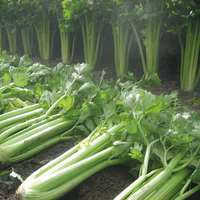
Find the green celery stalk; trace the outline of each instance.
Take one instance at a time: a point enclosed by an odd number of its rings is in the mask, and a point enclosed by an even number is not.
[[[64,182],[68,181],[72,178],[76,176],[76,174],[80,172],[86,168],[93,166],[93,165],[102,161],[109,158],[111,155],[112,151],[112,147],[110,147],[96,154],[69,166],[50,175],[43,177],[45,176],[42,176],[38,178],[32,183],[29,185],[30,184],[26,184],[26,187],[29,188],[36,190],[34,191],[38,191],[42,192],[50,190],[58,186]],[[36,186],[35,184],[36,182]]]
[[[199,20],[197,20],[192,26],[192,22],[190,22],[187,28],[185,47],[184,49],[183,43],[179,35],[179,40],[181,47],[181,58],[181,64],[180,79],[181,89],[184,91],[193,91],[197,84],[199,80],[200,76],[200,72],[198,69],[198,60],[200,48],[200,29]]]
[[[193,194],[200,190],[200,184],[197,185],[188,191],[183,194],[182,194],[176,198],[174,199],[177,200],[183,200],[189,197]]]
[[[80,161],[81,160],[85,159],[89,154],[94,152],[98,147],[103,145],[105,143],[110,143],[111,145],[110,137],[111,139],[111,135],[105,133],[90,143],[90,145],[79,150],[71,156],[66,159],[62,162],[61,162],[50,169],[44,173],[40,175],[40,178],[49,176],[50,174],[54,173],[59,170],[63,169],[75,163]]]
[[[41,105],[39,104],[35,104],[33,105],[32,105],[22,108],[8,112],[5,113],[0,115],[0,121],[2,121],[11,117],[12,117],[22,114],[26,112],[32,111],[36,109],[41,107]]]
[[[6,163],[14,163],[19,162],[28,158],[34,155],[51,146],[61,141],[65,140],[69,140],[74,136],[68,136],[64,137],[64,138],[60,136],[55,136],[57,137],[54,137],[46,141],[41,143],[42,144],[36,144],[35,147],[30,150],[26,151],[28,152],[22,153],[20,155],[9,158],[7,158]]]
[[[75,35],[72,39],[72,45],[71,42],[72,33],[68,32],[62,32],[62,30],[60,30],[61,46],[61,54],[62,62],[65,64],[70,64],[72,61],[74,56],[75,44],[77,34],[75,34]]]
[[[142,166],[141,174],[138,179],[131,184],[124,190],[118,195],[116,196],[114,200],[121,200],[123,199],[133,192],[134,190],[139,189],[139,186],[140,188],[141,184],[143,184],[145,180],[153,174],[156,173],[156,170],[148,174],[147,173],[148,166],[150,154],[152,145],[158,141],[159,140],[156,140],[154,141],[147,146],[145,155],[144,162]]]
[[[146,184],[141,188],[129,197],[128,200],[132,200],[136,199],[141,200],[145,199],[149,195],[159,186],[165,182],[171,175],[173,171],[173,170],[183,157],[187,152],[189,150],[187,149],[188,148],[184,149],[175,156],[169,163],[165,169],[161,172],[156,177]]]
[[[174,196],[173,190],[177,185],[181,183],[181,181],[185,179],[190,174],[192,170],[188,168],[185,168],[171,175],[169,179],[159,188],[154,191],[152,195],[149,195],[151,196],[146,199],[151,200],[158,200],[162,199],[163,200],[167,200]]]
[[[33,179],[38,177],[49,170],[56,166],[58,170],[60,167],[60,163],[61,163],[67,159],[72,155],[78,151],[81,147],[80,148],[81,143],[79,143],[55,159],[54,160],[54,161],[49,163],[42,167],[38,170],[31,174],[27,179]],[[88,137],[87,137],[81,142],[85,142],[90,140],[90,139],[96,132],[98,130],[100,126],[97,126]]]
[[[44,191],[53,189],[55,194],[54,188],[59,188],[62,183],[66,183],[67,181],[71,181],[71,178],[75,176],[75,177],[82,173],[83,168],[93,171],[95,171],[90,169],[95,164],[99,163],[99,162],[109,158],[111,156],[112,148],[107,148],[108,145],[112,146],[111,136],[121,130],[125,125],[124,121],[121,123],[114,126],[110,129],[98,137],[88,144],[89,137],[82,142],[77,146],[68,151],[65,155],[58,158],[45,166],[41,169],[38,170],[25,180],[20,187],[18,191],[19,195],[23,194],[27,192],[26,190],[37,190],[37,188],[40,188],[41,194],[42,196]],[[97,132],[98,134],[98,129],[91,134],[93,135]],[[88,145],[81,147],[83,143]],[[107,165],[113,161],[108,161]],[[82,148],[78,151],[79,146]],[[54,180],[58,178],[58,182]],[[123,161],[119,158],[120,162]],[[67,191],[66,187],[64,190]],[[96,151],[100,151],[99,153]]]
[[[0,125],[0,129],[10,125],[17,122],[26,120],[31,118],[31,117],[39,115],[44,112],[43,108],[38,108],[38,109],[25,113],[9,118],[1,121]],[[0,135],[0,139],[1,141],[1,137]]]
[[[8,157],[15,155],[22,150],[22,149],[27,148],[32,145],[41,141],[43,141],[53,136],[61,133],[73,126],[74,122],[74,120],[65,120],[67,119],[60,117],[62,118],[57,119],[53,121],[40,126],[32,130],[27,132],[23,135],[19,135],[20,139],[18,141],[16,138],[14,138],[12,139],[13,143],[7,146],[4,143],[2,146],[0,150],[0,156],[2,163]],[[10,141],[7,142],[11,143]]]
[[[79,23],[80,21],[81,26],[83,41],[84,52],[85,62],[89,64],[92,70],[93,70],[98,67],[98,65],[100,61],[102,51],[102,48],[100,48],[101,29],[101,26],[99,27],[100,29],[97,33],[96,30],[97,23],[89,22],[89,17],[87,13],[86,12],[82,18],[79,18]]]
[[[8,38],[9,44],[10,52],[14,54],[17,53],[17,30],[14,29],[16,29],[16,25],[13,25],[15,26],[8,24],[11,22],[4,20],[4,22]],[[16,31],[13,31],[14,30]]]
[[[34,55],[33,54],[34,46],[34,35],[33,30],[32,28],[30,32],[29,28],[30,30],[30,27],[26,28],[28,27],[24,26],[22,27],[21,28],[21,32],[23,45],[24,49],[24,53],[30,56]]]
[[[129,40],[129,28],[125,26],[123,21],[122,23],[122,20],[118,19],[118,24],[117,29],[114,23],[113,25],[111,22],[113,32],[114,44],[114,51],[115,69],[117,77],[124,77],[127,72],[128,68],[129,57],[130,53],[130,49],[133,39],[133,33],[130,38]]]
[[[61,116],[59,114],[57,115],[51,116],[51,117],[39,122],[40,123],[35,123],[29,127],[15,133],[3,140],[1,146],[5,146],[12,145],[14,143],[18,142],[23,139],[25,139],[28,135],[29,137],[29,133],[32,132],[32,134],[37,133],[37,132],[46,128],[48,128],[49,123],[52,121],[56,120],[56,119]],[[8,134],[9,130],[11,130],[9,129],[5,131],[4,130],[3,135]],[[19,126],[17,125],[10,129],[14,129],[15,129],[16,126]]]
[[[182,182],[180,183],[173,188],[172,189],[170,193],[165,196],[166,199],[169,200],[167,199],[174,200],[176,197],[176,195],[177,197],[180,191],[183,186],[183,183]]]
[[[92,175],[101,170],[109,166],[110,165],[116,165],[126,161],[128,160],[123,159],[119,159],[109,160],[107,159],[99,163],[97,159],[97,164],[93,164],[89,169],[81,170],[81,171],[77,176],[73,176],[71,180],[67,181],[55,188],[51,190],[43,192],[39,192],[39,193],[31,189],[30,191],[29,189],[27,194],[26,191],[23,191],[24,188],[21,187],[22,190],[21,193],[19,189],[17,192],[17,196],[18,196],[22,199],[26,200],[27,199],[38,199],[42,200],[47,199],[53,199],[58,198],[62,196],[67,193],[73,189],[79,184],[85,180]],[[95,155],[76,164],[71,166],[71,167],[80,165],[83,162],[91,162],[91,159],[96,159],[96,156],[98,156],[103,153],[101,152],[97,155],[96,153]],[[109,155],[106,149],[104,152],[110,156],[110,153]]]

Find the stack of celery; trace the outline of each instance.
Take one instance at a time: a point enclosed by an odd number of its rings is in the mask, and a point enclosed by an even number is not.
[[[47,147],[60,141],[70,139],[74,134],[78,139],[77,145],[36,171],[23,181],[16,192],[16,198],[33,200],[58,199],[67,193],[90,176],[110,165],[124,164],[130,167],[129,172],[135,177],[135,181],[121,193],[116,195],[115,200],[128,199],[185,199],[200,189],[199,172],[199,126],[200,118],[196,113],[188,110],[180,105],[176,92],[166,95],[157,96],[143,89],[144,86],[152,88],[160,83],[159,77],[147,77],[135,83],[135,78],[131,72],[126,75],[127,81],[119,80],[107,82],[103,80],[104,70],[100,82],[95,82],[91,74],[90,67],[86,64],[78,64],[74,66],[59,64],[53,68],[46,67],[38,63],[32,64],[27,57],[11,59],[9,64],[2,64],[0,73],[4,75],[0,81],[1,92],[0,139],[0,160],[2,164],[9,164],[13,162],[18,162],[33,155]],[[17,97],[23,104],[13,103]],[[11,98],[10,102],[6,105],[5,100]],[[27,102],[25,94],[27,94]]]
[[[64,65],[60,63],[52,69],[39,63],[36,63],[32,65],[30,60],[26,55],[21,58],[10,56],[4,52],[1,58],[1,72],[2,76],[0,84],[1,111],[0,120],[0,162],[3,164],[8,164],[21,161],[60,141],[72,139],[73,135],[73,129],[83,127],[85,122],[89,122],[90,118],[93,114],[90,107],[92,106],[92,100],[98,93],[99,85],[95,85],[91,78],[90,67],[86,64],[78,64],[75,66]],[[90,126],[91,130],[97,125],[94,121],[92,126]],[[5,103],[9,100],[8,104]]]
[[[101,91],[102,96],[97,96],[96,106],[102,107],[101,122],[91,133],[91,134],[71,149],[32,174],[22,183],[16,192],[16,196],[20,199],[58,199],[67,193],[90,176],[100,170],[110,165],[123,164],[130,167],[130,173],[137,174],[135,181],[120,194],[116,195],[116,200],[127,199],[131,200],[140,199],[184,199],[191,195],[200,189],[198,174],[199,174],[199,125],[198,125],[200,118],[196,113],[192,112],[181,106],[177,98],[177,92],[173,92],[169,95],[164,95],[157,96],[138,87],[145,82],[140,81],[134,84],[130,81],[124,82],[117,80],[114,87],[110,87],[109,93],[113,101],[106,102],[104,97],[108,93],[102,94],[106,91]]]

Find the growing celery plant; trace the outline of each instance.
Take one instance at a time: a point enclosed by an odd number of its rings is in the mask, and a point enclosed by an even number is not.
[[[0,3],[0,51],[3,51],[4,50],[5,40],[5,34],[3,26],[3,21],[2,16],[3,12],[2,8],[3,10],[3,0],[1,0]]]
[[[55,0],[55,11],[56,13],[59,26],[60,35],[61,43],[61,55],[62,61],[64,64],[68,63],[69,65],[72,61],[74,56],[76,37],[77,37],[77,31],[79,23],[74,20],[73,12],[69,12],[71,11],[69,9],[67,13],[67,3],[65,3],[65,12],[66,14],[64,16],[62,4],[60,0]]]
[[[150,74],[158,73],[159,59],[159,54],[160,48],[159,50],[160,42],[161,38],[164,31],[164,23],[163,19],[165,12],[165,4],[164,0],[160,1],[156,0],[152,0],[142,1],[142,0],[138,2],[138,3],[132,11],[133,12],[129,12],[127,7],[127,14],[130,15],[129,18],[133,31],[135,35],[139,50],[143,68],[143,70],[146,77],[148,74],[152,75]],[[141,41],[141,37],[142,37],[144,46],[145,46],[146,53],[143,52],[143,49]],[[146,54],[146,58],[145,60],[145,56]]]
[[[18,1],[19,6],[18,15],[18,23],[21,30],[22,41],[24,49],[24,53],[30,55],[28,56],[33,56],[35,46],[34,43],[35,34],[34,29],[32,22],[32,20],[30,14],[23,6],[22,2],[20,1]]]
[[[39,47],[40,55],[41,58],[46,60],[50,60],[52,55],[53,47],[54,36],[55,32],[56,20],[55,15],[52,14],[52,6],[53,0],[52,1],[40,0],[36,1],[30,0],[32,1],[22,1],[22,5],[27,11],[31,17],[33,25],[35,29],[37,37]]]
[[[180,43],[181,55],[180,78],[181,89],[184,91],[190,92],[194,90],[196,86],[199,81],[200,75],[200,71],[198,66],[199,62],[200,38],[200,27],[199,12],[200,6],[197,2],[191,1],[184,1],[180,3],[174,2],[169,1],[168,5],[171,12],[171,16],[173,23],[173,27],[170,28],[172,29],[167,31],[171,32],[177,35],[179,43]]]
[[[124,6],[124,5],[118,2],[118,4],[112,1],[108,4],[107,2],[106,6],[109,11],[104,15],[107,15],[108,22],[111,24],[114,41],[114,52],[115,70],[117,77],[124,77],[128,70],[129,62],[130,49],[132,44],[133,39],[133,35],[134,34],[130,33],[130,28],[131,30],[130,24],[123,14],[125,13]],[[129,7],[129,4],[126,6]]]
[[[10,52],[13,53],[17,53],[17,2],[16,0],[12,1],[8,0],[4,0],[2,11],[3,11],[3,15],[2,17],[7,34],[9,43]]]
[[[100,6],[102,2],[101,0],[88,1],[78,0],[75,0],[71,1],[63,1],[62,5],[63,5],[65,15],[68,20],[69,16],[73,16],[77,19],[79,20],[81,26],[83,41],[84,52],[85,62],[89,64],[92,70],[93,70],[98,67],[100,61],[101,55],[102,46],[103,44],[101,38],[103,26],[103,14],[100,8],[102,6]],[[69,13],[71,12],[72,14]]]

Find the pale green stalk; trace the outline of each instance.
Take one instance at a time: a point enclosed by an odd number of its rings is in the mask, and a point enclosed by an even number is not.
[[[31,117],[36,116],[42,113],[43,113],[43,108],[38,108],[38,109],[31,111],[27,113],[25,113],[15,116],[12,117],[1,121],[0,125],[0,129],[10,125],[19,121],[30,119]],[[1,138],[0,141],[1,141],[2,138],[1,137],[0,135],[0,139]]]
[[[129,200],[133,200],[137,199],[139,200],[143,200],[151,194],[155,189],[166,181],[171,175],[173,171],[173,170],[183,157],[186,153],[187,153],[188,149],[184,149],[176,155],[169,163],[166,168],[153,179],[138,190],[127,199]]]
[[[22,108],[8,112],[5,113],[0,115],[0,121],[2,121],[11,117],[12,117],[22,114],[26,112],[32,111],[41,107],[41,105],[37,104],[33,104],[35,105],[32,105]]]
[[[27,152],[21,154],[17,156],[11,157],[6,159],[6,163],[14,163],[19,162],[28,158],[29,158],[34,155],[51,146],[61,141],[68,140],[72,139],[73,136],[68,136],[64,137],[64,138],[60,136],[55,136],[57,137],[54,137],[46,141],[41,143],[42,144],[38,144],[32,149]]]
[[[52,44],[50,43],[53,42],[53,35],[52,37],[52,41],[51,41],[50,36],[51,38],[50,32],[51,34],[50,23],[50,17],[48,11],[45,11],[43,8],[42,15],[42,20],[43,21],[34,23],[34,25],[38,41],[39,48],[40,52],[40,56],[41,58],[46,60],[50,60],[51,58],[53,43]]]
[[[9,159],[8,158],[14,157],[19,154],[22,150],[27,149],[25,148],[31,149],[35,148],[35,145],[44,142],[45,144],[45,140],[47,140],[55,136],[56,135],[60,134],[67,130],[73,126],[74,122],[73,120],[67,120],[63,118],[61,118],[53,121],[40,126],[35,129],[32,130],[27,132],[23,135],[18,136],[20,137],[20,138],[24,136],[25,138],[19,141],[15,142],[15,138],[12,139],[14,143],[11,144],[6,146],[4,145],[1,147],[0,152],[0,159],[3,164],[7,163]],[[43,127],[44,125],[44,129]]]
[[[186,199],[192,195],[193,194],[200,190],[200,184],[197,185],[188,191],[174,199],[177,200],[182,200]]]
[[[12,144],[12,139],[15,138],[16,143],[17,141],[16,137],[17,138],[19,139],[19,136],[24,134],[25,133],[38,127],[44,124],[54,120],[61,116],[60,114],[56,114],[58,115],[54,115],[48,118],[37,123],[34,123],[29,126],[30,127],[25,128],[21,128],[21,131],[18,131],[16,128],[17,125],[18,127],[18,124],[15,125],[9,128],[9,127],[3,131],[4,134],[8,134],[10,136],[6,138],[1,145],[8,145]],[[10,134],[14,132],[14,134]],[[8,132],[12,132],[10,133]]]
[[[142,166],[141,175],[139,175],[139,177],[131,184],[117,196],[116,196],[114,200],[122,200],[124,199],[135,190],[140,187],[143,182],[144,184],[144,182],[148,177],[153,176],[151,175],[157,171],[150,172],[152,173],[147,174],[148,168],[148,166],[150,155],[152,145],[158,141],[159,140],[156,140],[154,141],[148,145],[146,151],[143,165]]]
[[[59,166],[60,164],[61,163],[70,157],[72,155],[78,151],[81,147],[80,148],[81,143],[78,144],[74,146],[70,149],[55,159],[54,160],[54,161],[47,164],[42,167],[38,170],[31,174],[27,179],[29,180],[34,179],[38,177],[46,172],[49,172],[47,171],[53,168],[56,167],[55,170],[55,172],[57,168],[58,169],[63,165],[61,164],[61,166]],[[91,133],[91,134],[82,141],[83,143],[90,140],[90,139],[96,132],[101,127],[97,126]]]
[[[4,22],[8,38],[9,44],[10,52],[14,54],[17,53],[17,30],[13,32],[13,27],[12,27],[9,25],[8,24],[5,19]]]
[[[76,174],[83,170],[86,166],[88,168],[92,166],[97,163],[101,162],[106,159],[108,159],[111,155],[112,151],[112,147],[109,148],[104,150],[87,158],[80,161],[54,173],[50,175],[44,177],[40,177],[34,181],[35,183],[31,183],[33,184],[29,185],[29,188],[32,188],[37,191],[38,190],[42,192],[50,190],[58,186],[64,182],[68,181],[72,178],[76,176]]]
[[[111,23],[112,28],[113,32],[114,44],[114,53],[115,67],[116,75],[119,77],[124,77],[126,73],[127,73],[129,60],[130,50],[133,38],[133,35],[129,36],[129,28],[125,26],[121,20],[119,18],[118,20],[118,24],[117,29],[115,25],[116,24]]]
[[[130,20],[130,23],[132,27],[133,31],[135,35],[139,50],[142,64],[143,70],[146,77],[147,74],[147,69],[145,60],[143,51],[139,36],[138,35],[137,30],[135,24],[133,20]]]
[[[144,74],[146,77],[150,72],[150,75],[154,73],[158,73],[159,58],[160,40],[162,35],[161,28],[162,30],[163,20],[164,19],[160,18],[158,23],[155,21],[148,21],[146,27],[146,33],[145,37],[144,44],[146,47],[146,59],[145,61],[144,54],[139,36],[138,35],[137,29],[133,19],[131,19],[129,20],[136,38],[136,41],[138,45],[139,50],[143,68]],[[164,6],[164,1],[162,0],[161,5],[161,12],[163,12]],[[127,9],[126,12],[128,13]]]
[[[61,46],[61,52],[62,62],[65,64],[70,64],[72,62],[74,55],[75,47],[75,43],[77,34],[77,32],[73,38],[71,37],[72,33],[68,32],[62,32],[62,30],[60,30]],[[72,43],[71,41],[72,39]]]
[[[24,53],[30,55],[28,56],[32,56],[33,55],[34,43],[33,38],[34,40],[33,36],[34,36],[33,32],[27,31],[29,30],[25,27],[22,27],[21,30],[22,40],[24,49]]]
[[[52,190],[46,192],[40,193],[38,193],[33,190],[29,190],[27,195],[23,190],[20,194],[18,190],[18,196],[20,196],[23,200],[30,199],[28,200],[34,199],[38,199],[42,200],[61,197],[69,192],[82,182],[97,172],[109,166],[110,165],[116,165],[125,162],[125,160],[120,159],[116,159],[114,160],[106,160],[97,164],[92,167],[88,169],[84,170],[76,176],[69,181],[66,182]]]
[[[149,195],[151,196],[146,199],[150,200],[161,200],[159,199],[165,200],[169,199],[174,196],[174,191],[173,189],[178,185],[191,173],[191,169],[185,168],[179,171],[174,174],[172,174],[168,180],[159,188],[154,191],[152,195]]]
[[[200,31],[199,20],[197,20],[193,26],[190,22],[187,28],[186,39],[185,50],[184,48],[180,49],[185,52],[181,54],[183,56],[184,53],[184,59],[180,60],[184,63],[181,63],[181,70],[180,77],[181,89],[184,91],[193,91],[197,84],[199,80],[200,76],[200,72],[198,69],[198,59],[200,47]],[[180,38],[179,41],[181,42]]]
[[[100,59],[102,47],[100,44],[101,34],[101,25],[100,25],[98,33],[96,30],[97,26],[95,23],[89,22],[87,14],[86,15],[85,13],[83,18],[79,18],[79,23],[80,21],[81,26],[83,41],[84,52],[85,62],[90,65],[91,69],[93,70],[98,67],[98,66]]]

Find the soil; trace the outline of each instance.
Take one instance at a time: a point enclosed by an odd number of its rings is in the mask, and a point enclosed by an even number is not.
[[[125,166],[120,165],[116,166],[109,167],[95,174],[83,182],[70,192],[66,195],[59,200],[111,200],[125,188],[135,180],[126,170]],[[21,162],[7,166],[0,166],[0,173],[4,171],[12,171],[13,168],[16,173],[20,174],[23,179],[26,179],[29,175],[42,166],[60,155],[66,151],[73,146],[74,139],[66,142],[61,142],[55,145],[48,148],[34,156]],[[190,93],[181,91],[179,83],[179,74],[171,70],[162,70],[162,73],[158,73],[162,81],[162,86],[158,87],[151,92],[157,94],[168,94],[172,92],[170,91],[178,90],[179,94],[179,98],[183,106],[187,106],[189,109],[194,110],[200,115],[200,106],[198,105],[195,107],[186,103],[186,101],[194,97],[194,94],[200,95],[200,88],[198,85],[193,93]],[[10,180],[4,183],[0,183],[0,200],[14,200],[15,191],[18,186]],[[114,78],[115,80],[115,72],[112,63],[106,64],[106,60],[97,71],[92,72],[100,78],[103,68],[106,72],[105,79]],[[51,61],[43,61],[38,57],[34,57],[31,59],[35,62],[39,62],[53,67],[54,66],[61,61],[60,58],[55,59]],[[137,68],[131,69],[138,81],[141,78],[143,73],[141,68],[135,67]],[[200,199],[200,192],[198,192],[192,196],[187,199],[195,200]],[[75,63],[83,61],[80,60],[76,60]]]

